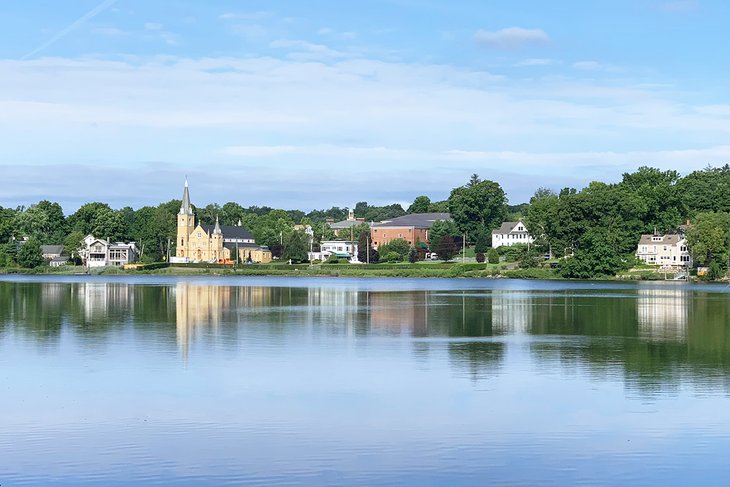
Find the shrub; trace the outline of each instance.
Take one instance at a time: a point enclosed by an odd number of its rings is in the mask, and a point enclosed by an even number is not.
[[[398,252],[392,251],[388,251],[382,256],[381,261],[392,262],[390,263],[396,262],[400,262],[403,260],[401,256]]]
[[[499,264],[500,259],[498,251],[493,248],[489,250],[487,257],[490,264]]]
[[[479,263],[484,263],[485,261],[485,254],[481,252],[477,252],[479,253],[476,253],[476,261]]]

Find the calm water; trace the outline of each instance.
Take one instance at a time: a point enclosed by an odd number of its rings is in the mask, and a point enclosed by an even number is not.
[[[0,278],[0,485],[196,485],[618,485],[725,485],[730,471],[730,287],[668,283],[648,285],[510,281],[236,278]]]

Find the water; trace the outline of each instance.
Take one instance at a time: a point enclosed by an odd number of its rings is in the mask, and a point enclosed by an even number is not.
[[[513,281],[301,278],[3,277],[0,281],[0,485],[529,485],[724,485],[729,471],[724,453],[730,448],[730,298],[728,287],[665,283],[647,285]]]

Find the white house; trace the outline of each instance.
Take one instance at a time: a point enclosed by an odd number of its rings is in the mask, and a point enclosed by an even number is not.
[[[358,241],[322,241],[320,245],[320,252],[309,252],[309,260],[319,260],[323,261],[327,260],[330,256],[334,255],[340,258],[347,259],[353,263],[358,262]]]
[[[83,239],[83,246],[80,252],[84,265],[90,268],[94,267],[121,266],[131,263],[136,262],[139,254],[135,242],[126,243],[120,242],[110,242],[106,240],[97,238],[92,235],[89,235]]]
[[[518,244],[531,244],[535,239],[529,234],[525,225],[521,220],[516,222],[504,222],[501,227],[492,231],[492,247],[497,248],[503,246],[512,246]]]
[[[637,250],[636,257],[646,263],[666,268],[688,268],[692,267],[692,259],[684,235],[680,234],[669,234],[665,235],[657,234],[648,234],[641,236]]]

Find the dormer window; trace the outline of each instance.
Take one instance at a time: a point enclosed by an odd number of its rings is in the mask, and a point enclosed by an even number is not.
[[[652,242],[653,241],[657,242],[662,240],[662,237],[657,236],[653,236],[652,238]]]

